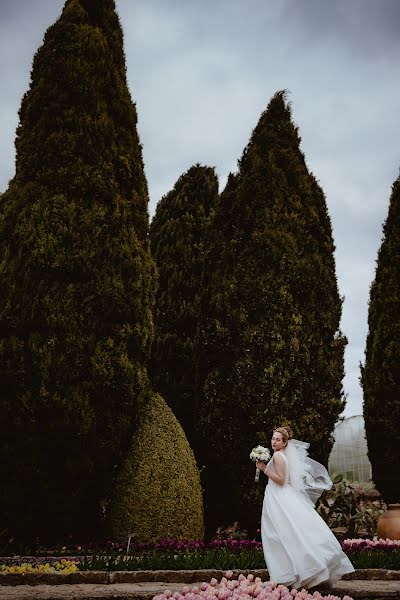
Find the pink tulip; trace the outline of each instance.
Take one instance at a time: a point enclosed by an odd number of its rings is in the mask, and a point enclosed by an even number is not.
[[[218,587],[214,587],[216,588],[213,588],[213,592],[214,596],[217,596],[219,592],[219,588]]]
[[[227,571],[220,583],[214,578],[209,583],[203,582],[197,587],[190,588],[188,585],[183,586],[181,593],[177,592],[172,593],[171,590],[166,590],[163,594],[155,596],[153,600],[266,600],[340,600],[337,596],[330,595],[323,597],[320,592],[316,591],[312,595],[308,593],[306,589],[298,590],[292,589],[291,591],[285,586],[271,581],[263,584],[260,578],[255,578],[251,573],[246,577],[241,573],[237,579],[231,579],[234,573]],[[353,600],[350,596],[345,596],[342,600]]]

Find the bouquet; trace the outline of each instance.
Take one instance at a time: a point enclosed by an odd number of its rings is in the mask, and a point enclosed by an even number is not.
[[[263,462],[267,464],[271,457],[270,453],[268,449],[260,445],[253,448],[250,454],[250,459],[254,462],[259,461]],[[256,468],[255,482],[258,482],[259,480],[260,469]]]

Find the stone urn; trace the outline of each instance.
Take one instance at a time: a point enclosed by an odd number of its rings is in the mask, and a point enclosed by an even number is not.
[[[400,506],[399,502],[394,504],[389,504],[387,509],[385,513],[378,519],[377,528],[377,537],[385,539],[400,540]]]

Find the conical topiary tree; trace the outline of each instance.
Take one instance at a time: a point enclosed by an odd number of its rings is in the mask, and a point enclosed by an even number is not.
[[[127,88],[122,33],[113,0],[67,0],[59,20],[47,30],[44,42],[34,58],[31,85],[22,102],[16,141],[16,174],[0,201],[0,471],[1,478],[0,511],[3,526],[18,539],[62,539],[62,535],[101,536],[102,500],[109,494],[112,477],[131,443],[134,418],[150,390],[145,366],[151,342],[155,271],[148,247],[148,194],[136,124],[136,111]]]
[[[209,366],[201,406],[202,451],[205,457],[206,522],[211,529],[217,525],[239,520],[243,526],[255,528],[258,522],[261,493],[254,485],[254,470],[249,460],[250,448],[260,442],[269,443],[273,427],[283,422],[291,424],[297,436],[311,441],[313,456],[327,463],[334,425],[343,407],[342,389],[344,340],[339,331],[341,304],[336,281],[331,225],[323,192],[308,169],[299,147],[300,139],[283,92],[279,92],[272,99],[254,131],[239,163],[239,173],[230,177],[216,212],[207,262],[211,271],[211,301],[203,322],[206,343],[204,347]],[[221,502],[221,488],[230,503]]]
[[[148,402],[139,415],[139,426],[131,449],[119,473],[116,483],[114,497],[108,511],[109,517],[108,527],[112,537],[126,539],[129,534],[134,533],[135,542],[159,541],[163,539],[177,539],[198,540],[204,537],[203,502],[200,478],[193,453],[181,427],[170,409],[159,395],[153,393]]]
[[[161,199],[151,224],[150,235],[152,253],[158,267],[159,281],[155,307],[155,335],[152,348],[151,373],[153,383],[165,399],[182,425],[191,444],[195,449],[198,415],[200,355],[199,333],[198,329],[201,309],[200,302],[205,290],[204,269],[204,259],[208,243],[207,238],[211,220],[218,198],[218,180],[213,168],[196,164],[180,177],[172,190]]]
[[[373,480],[387,503],[400,502],[400,430],[398,424],[400,420],[400,300],[400,176],[393,184],[388,216],[383,229],[384,235],[378,255],[375,278],[371,287],[368,320],[369,330],[366,343],[365,362],[361,376],[364,398],[364,414],[369,457],[372,467]]]

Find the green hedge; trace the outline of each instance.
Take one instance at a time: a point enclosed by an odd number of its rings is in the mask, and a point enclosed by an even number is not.
[[[199,474],[193,453],[182,429],[172,412],[160,395],[153,394],[139,416],[139,424],[130,453],[117,478],[114,495],[109,508],[109,528],[111,537],[126,538],[131,532],[135,534],[135,541],[157,541],[163,539],[202,539],[204,534],[203,507],[202,493]]]

